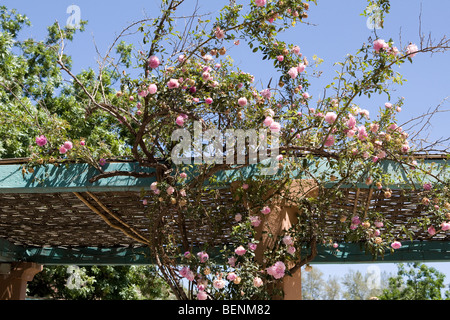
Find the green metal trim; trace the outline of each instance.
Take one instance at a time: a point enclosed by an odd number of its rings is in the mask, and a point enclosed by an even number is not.
[[[22,261],[33,262],[45,265],[143,265],[154,264],[148,247],[132,248],[125,247],[113,248],[64,248],[60,247],[56,248],[26,248],[14,246],[3,240],[0,242],[1,248],[0,256],[3,257],[3,262],[9,262]],[[402,243],[402,248],[398,249],[394,253],[386,252],[383,258],[374,259],[370,254],[366,253],[360,244],[354,243],[340,244],[337,249],[330,249],[329,247],[319,246],[317,256],[310,264],[341,264],[368,263],[372,262],[377,263],[389,263],[419,261],[428,262],[446,262],[450,261],[450,242],[446,241],[414,241]],[[220,257],[219,247],[209,253],[211,257],[215,256]]]
[[[143,188],[148,188],[155,178],[138,178],[126,176],[116,176],[102,179],[91,184],[88,180],[100,173],[96,169],[85,163],[69,163],[57,165],[48,165],[36,167],[34,173],[22,174],[22,165],[17,164],[11,165],[0,165],[0,193],[47,193],[70,192],[87,192],[139,191]],[[265,163],[255,164],[234,169],[219,171],[215,176],[215,182],[209,186],[217,188],[229,185],[232,181],[241,181],[263,176],[265,179],[271,179],[276,180],[280,175],[282,169],[278,170],[278,174],[264,176],[261,170],[269,167],[267,160]],[[395,178],[394,184],[390,185],[390,189],[403,188],[411,183],[407,180],[402,167],[393,161],[385,160],[379,164],[387,174]],[[156,171],[152,168],[141,167],[135,162],[107,163],[103,168],[105,172],[118,171],[146,172],[150,173]],[[314,160],[298,159],[308,166],[309,171],[318,176],[330,170],[327,160],[318,158]],[[450,172],[440,172],[447,161],[443,159],[431,159],[424,162],[430,165],[433,163],[432,173],[437,174],[443,179],[443,174],[447,174],[450,179]],[[291,172],[292,179],[298,179],[309,178],[299,169]],[[363,183],[355,182],[354,185],[341,186],[341,188],[357,187],[362,188],[369,188]],[[186,165],[186,169],[195,176],[198,167],[194,165]],[[330,182],[326,186],[330,187],[334,184]]]
[[[0,193],[47,193],[70,192],[84,192],[88,191],[93,192],[124,191],[139,191],[144,187],[148,187],[156,178],[139,178],[124,176],[118,176],[102,179],[93,183],[88,180],[100,173],[97,170],[88,164],[82,163],[73,163],[63,165],[49,165],[36,167],[33,173],[24,175],[22,173],[22,165],[0,165]],[[141,167],[136,163],[109,163],[104,166],[105,172],[114,171],[154,172],[154,168],[145,168]]]
[[[0,238],[0,262],[7,262],[20,261],[24,255],[25,254],[25,250],[23,247],[17,246],[8,241],[4,239]]]

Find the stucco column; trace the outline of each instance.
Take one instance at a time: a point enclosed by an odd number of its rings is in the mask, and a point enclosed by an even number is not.
[[[271,209],[270,214],[262,216],[262,223],[256,229],[257,232],[256,237],[260,241],[255,252],[255,258],[264,265],[263,254],[266,249],[274,246],[277,239],[284,232],[297,223],[298,208],[296,207],[295,202],[287,199],[299,199],[303,197],[317,197],[318,188],[313,180],[297,180],[292,182],[288,189],[283,192],[282,196],[272,197],[268,205]],[[285,276],[282,280],[281,286],[284,293],[284,297],[274,297],[274,299],[293,300],[302,300],[301,287],[301,268],[291,274],[293,276]],[[287,265],[286,268],[292,268],[294,265]],[[267,236],[267,233],[271,233],[273,237]]]
[[[43,270],[43,266],[35,263],[27,262],[20,262],[16,263],[11,264],[10,272],[6,274],[0,274],[0,300],[25,300],[26,294],[27,282],[32,280],[37,273]]]

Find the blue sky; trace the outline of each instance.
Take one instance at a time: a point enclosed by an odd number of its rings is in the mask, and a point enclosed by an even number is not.
[[[101,53],[105,53],[117,34],[129,24],[145,17],[155,17],[159,15],[159,1],[153,0],[108,1],[88,0],[44,0],[40,1],[22,0],[2,0],[2,5],[17,9],[28,16],[32,23],[32,27],[25,30],[21,36],[42,39],[45,35],[47,26],[58,20],[61,25],[65,24],[69,16],[65,9],[75,3],[81,10],[81,19],[89,21],[85,32],[77,36],[74,42],[67,47],[67,53],[72,55],[76,72],[89,67],[96,69],[96,55],[94,40]],[[367,18],[360,15],[365,8],[365,1],[349,0],[318,0],[318,6],[311,4],[308,21],[313,25],[299,25],[283,36],[283,40],[300,46],[303,54],[311,60],[314,53],[325,61],[321,67],[324,75],[309,90],[314,99],[322,94],[324,84],[330,83],[335,74],[333,64],[344,59],[347,53],[355,53],[373,32],[365,26]],[[402,66],[400,71],[408,81],[393,93],[393,101],[398,97],[405,97],[405,104],[399,118],[400,124],[433,108],[450,95],[450,53],[432,55],[426,54],[415,57],[413,65],[408,63]],[[438,40],[445,34],[450,36],[450,24],[447,19],[450,8],[450,0],[421,1],[417,0],[394,1],[390,12],[385,21],[385,29],[377,31],[378,36],[387,40],[391,37],[397,46],[405,46],[410,42],[419,44],[419,18],[420,14],[422,32],[427,35],[431,32],[431,39]],[[261,85],[266,85],[271,76],[279,77],[271,71],[271,62],[263,62],[250,56],[243,44],[230,53],[236,64],[242,69],[254,75],[256,79],[261,81]],[[429,132],[432,139],[450,135],[449,125],[450,113],[440,113],[433,121],[433,126]],[[350,268],[365,272],[368,265],[321,265],[317,267],[326,274],[343,274]],[[226,1],[220,0],[211,1],[198,0],[202,13],[211,12],[214,16]],[[361,107],[369,110],[373,115],[385,103],[386,96],[364,101]],[[450,283],[450,263],[431,264],[447,275],[446,283]],[[186,5],[178,10],[180,15],[189,14],[195,4],[195,0],[188,0]],[[395,265],[386,263],[378,264],[381,271],[396,272]],[[450,110],[450,99],[441,108]],[[239,4],[248,0],[237,0]]]

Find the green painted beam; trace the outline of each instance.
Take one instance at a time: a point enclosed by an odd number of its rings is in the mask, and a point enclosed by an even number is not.
[[[143,188],[149,187],[156,178],[138,178],[126,176],[118,176],[106,178],[93,183],[88,180],[100,173],[96,169],[84,163],[69,163],[62,165],[48,165],[36,167],[34,173],[22,174],[22,165],[16,164],[0,165],[0,193],[42,193],[75,192],[139,191]],[[262,175],[262,169],[269,165],[257,164],[241,168],[222,171],[215,174],[217,183],[211,187],[227,186],[231,181],[250,179]],[[380,165],[386,173],[395,178],[395,182],[390,188],[401,188],[410,182],[406,180],[404,172],[401,166],[391,161],[381,161]],[[154,172],[154,168],[144,168],[133,162],[115,162],[104,165],[104,172],[117,171],[150,172]],[[429,166],[433,163],[432,174],[439,175],[440,179],[450,179],[450,170],[442,171],[447,161],[443,159],[430,159],[425,161]],[[317,159],[317,161],[310,161],[306,163],[308,170],[318,176],[324,172],[330,172],[330,168],[326,159]],[[292,177],[296,179],[308,178],[301,170],[291,172]],[[355,187],[368,188],[364,183],[355,182],[354,185],[343,186],[343,188]],[[279,178],[280,171],[276,175],[264,176],[269,179],[275,179]],[[189,170],[195,176],[197,166],[193,165]],[[304,158],[297,161],[306,161]],[[331,181],[328,186],[332,185]]]
[[[23,257],[25,254],[25,250],[23,247],[17,246],[8,241],[4,239],[0,238],[0,262],[7,262],[20,261]]]
[[[49,165],[37,167],[33,173],[22,174],[22,165],[0,165],[0,193],[47,193],[70,192],[84,192],[88,191],[93,192],[124,191],[139,191],[144,187],[148,187],[156,179],[152,178],[139,178],[124,176],[118,176],[102,179],[93,183],[88,180],[100,173],[96,169],[89,165],[84,163],[72,163],[63,165]],[[128,163],[109,163],[104,166],[104,171],[122,171],[145,172],[154,172],[154,168],[142,168],[136,163]]]
[[[4,245],[0,254],[4,258],[3,262],[25,261],[38,263],[46,265],[141,265],[152,264],[153,262],[148,248],[144,247],[138,248],[124,248],[126,247],[115,248],[26,248],[14,246]],[[450,242],[446,241],[415,241],[411,242],[404,242],[401,249],[396,250],[393,254],[386,252],[384,258],[379,258],[374,260],[370,254],[364,252],[360,245],[350,243],[344,244],[340,244],[337,249],[330,249],[329,247],[319,246],[317,255],[312,264],[343,264],[368,263],[372,262],[377,263],[391,263],[416,261],[429,262],[446,262],[450,261]],[[209,254],[212,257],[220,257],[219,248]],[[3,252],[6,248],[7,252]]]

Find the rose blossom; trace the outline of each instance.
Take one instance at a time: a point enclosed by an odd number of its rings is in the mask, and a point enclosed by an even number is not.
[[[170,89],[179,88],[179,81],[176,79],[170,79],[168,83],[167,84],[169,88]]]
[[[237,260],[236,257],[232,257],[228,258],[228,263],[231,267],[235,267],[235,264]]]
[[[304,63],[300,63],[297,68],[297,72],[300,73],[302,73],[305,69],[306,67]]]
[[[155,94],[157,92],[157,88],[156,84],[150,84],[148,88],[148,92],[151,94]]]
[[[282,240],[285,245],[290,246],[288,245],[293,245],[293,240],[291,236],[287,235],[283,237],[283,240]]]
[[[388,45],[385,41],[386,40],[380,39],[378,39],[373,42],[373,46],[375,51],[378,52],[382,49],[386,50],[389,46]]]
[[[255,0],[255,2],[256,6],[261,7],[266,5],[266,0]]]
[[[400,242],[396,241],[394,241],[391,245],[392,248],[394,249],[398,249],[402,246]]]
[[[293,246],[288,246],[287,251],[289,254],[294,255],[296,251],[295,247]]]
[[[205,101],[205,103],[209,105],[213,103],[213,99],[209,97],[210,98],[206,98]]]
[[[44,135],[40,135],[42,136],[36,137],[36,144],[41,147],[45,145],[48,142],[46,137]]]
[[[153,69],[157,68],[160,64],[160,62],[159,58],[155,56],[151,56],[148,61],[148,63],[149,67]]]
[[[434,226],[430,226],[427,230],[427,231],[430,235],[431,236],[435,235],[436,234],[436,230],[435,230]]]
[[[223,289],[225,286],[225,281],[221,279],[215,279],[213,282],[213,284],[214,288],[219,289]]]
[[[325,116],[325,121],[331,124],[334,123],[337,117],[336,113],[332,112],[328,112]]]
[[[441,225],[442,231],[445,231],[450,230],[450,223],[446,222],[443,222]]]
[[[283,277],[285,275],[285,271],[286,267],[284,263],[282,261],[278,261],[272,266],[266,269],[268,274],[273,276],[275,279],[279,279]]]
[[[253,285],[256,287],[261,287],[263,284],[263,282],[261,278],[257,277],[256,276],[253,280]]]
[[[280,131],[281,127],[279,123],[277,122],[272,122],[269,128],[271,132],[272,132],[276,133]]]
[[[170,195],[174,193],[175,189],[171,186],[169,186],[166,191],[168,195]]]
[[[225,37],[225,31],[220,29],[218,26],[215,31],[215,35],[217,39],[221,40],[222,39]]]
[[[246,98],[244,97],[240,98],[239,97],[238,102],[239,106],[243,107],[247,105],[248,102]]]
[[[261,214],[262,213],[266,215],[270,213],[271,211],[272,210],[268,207],[266,206],[261,210]]]
[[[291,79],[295,79],[298,75],[298,71],[297,68],[292,67],[292,68],[289,69],[288,73],[291,78]]]
[[[272,117],[268,116],[267,116],[264,121],[265,122],[263,122],[265,126],[270,126],[274,121]]]
[[[246,253],[246,249],[242,246],[239,246],[239,247],[235,249],[235,253],[240,256],[244,255]]]
[[[197,253],[197,257],[198,257],[201,263],[202,263],[206,262],[209,258],[209,256],[206,252],[202,251],[202,252]]]
[[[229,274],[228,272],[227,279],[227,280],[232,281],[234,281],[237,277],[237,276],[234,272],[230,272]]]
[[[206,300],[208,297],[207,293],[205,291],[201,290],[197,293],[197,299],[200,300]]]
[[[426,191],[427,191],[431,190],[432,186],[432,184],[430,183],[426,183],[423,185],[423,189]]]
[[[180,115],[180,116],[177,117],[175,122],[176,122],[177,125],[182,126],[184,125],[184,121],[185,121],[184,117]]]
[[[417,52],[418,52],[418,48],[417,45],[411,43],[411,44],[408,45],[406,53],[412,58],[412,57],[416,56]]]
[[[251,225],[254,227],[258,227],[260,225],[261,221],[259,217],[260,216],[250,216],[249,218],[251,222]]]

